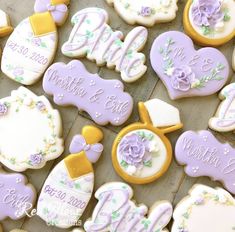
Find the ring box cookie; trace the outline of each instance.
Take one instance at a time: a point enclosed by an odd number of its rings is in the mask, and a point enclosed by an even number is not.
[[[166,134],[179,129],[183,126],[181,122],[178,109],[158,99],[153,99],[144,103],[142,102],[139,103],[139,113],[141,122],[137,122],[130,125],[121,130],[114,141],[112,149],[112,159],[113,165],[117,173],[127,182],[137,184],[144,184],[152,182],[160,177],[168,170],[172,157],[172,148],[170,143],[166,136]]]
[[[188,0],[185,7],[184,12],[183,19],[184,29],[189,36],[198,43],[202,45],[209,46],[219,46],[224,44],[234,38],[235,34],[235,4],[234,0]]]

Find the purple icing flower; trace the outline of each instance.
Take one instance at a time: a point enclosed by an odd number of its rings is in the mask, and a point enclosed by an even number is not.
[[[37,37],[33,37],[31,41],[33,45],[37,46],[38,48],[41,44],[41,39]]]
[[[0,103],[0,115],[5,115],[7,113],[8,109],[7,105],[4,103]]]
[[[13,72],[13,75],[16,76],[20,76],[24,74],[24,70],[22,68],[18,67],[16,67]]]
[[[192,7],[192,13],[193,21],[196,25],[201,26],[213,26],[225,16],[221,10],[221,5],[222,5],[220,0],[195,0]]]
[[[43,157],[41,153],[38,153],[30,155],[30,163],[34,166],[36,166],[42,163],[43,159]]]
[[[122,139],[119,145],[119,153],[123,161],[125,161],[127,164],[136,166],[141,165],[145,160],[146,162],[148,161],[152,158],[151,157],[147,151],[146,153],[146,147],[150,147],[148,145],[148,141],[145,141],[147,140],[140,137],[140,136],[134,133],[133,134],[126,136]]]
[[[38,101],[36,104],[37,109],[41,111],[44,111],[46,108],[45,104],[41,101]]]
[[[151,7],[143,6],[142,7],[140,13],[140,15],[144,17],[149,16],[151,15],[152,11]]]
[[[171,77],[171,83],[173,88],[182,91],[187,91],[191,88],[191,84],[195,81],[195,75],[190,67],[185,65],[183,65],[181,66],[173,69],[173,71]]]

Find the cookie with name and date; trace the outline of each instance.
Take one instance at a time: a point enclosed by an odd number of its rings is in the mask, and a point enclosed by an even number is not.
[[[212,117],[209,121],[209,127],[214,130],[220,132],[226,132],[235,131],[235,83],[233,83],[228,85],[220,92],[219,97],[222,101],[218,108],[216,113],[214,117]]]
[[[128,93],[124,92],[124,85],[118,80],[107,80],[103,79],[97,74],[89,73],[81,62],[77,60],[73,60],[67,64],[62,63],[62,62],[51,65],[44,75],[43,86],[44,91],[49,94],[54,96],[54,102],[59,105],[75,105],[79,110],[86,111],[97,124],[102,125],[110,123],[116,126],[123,124],[129,117],[132,111],[133,105],[132,97]]]
[[[100,8],[92,7],[94,8],[86,8],[77,12],[72,18],[71,22],[74,26],[68,39],[62,46],[62,53],[66,56],[73,58],[79,58],[84,56],[88,59],[97,63],[97,65],[102,66],[106,65],[108,68],[115,69],[116,71],[121,73],[122,80],[126,82],[133,82],[140,78],[145,74],[147,67],[144,63],[146,59],[144,54],[140,52],[144,46],[147,40],[148,33],[146,28],[139,26],[131,30],[124,39],[123,33],[120,31],[113,31],[111,27],[107,24],[109,19],[107,12]]]
[[[62,228],[68,228],[77,225],[79,219],[86,208],[93,192],[94,180],[94,171],[92,165],[94,163],[98,160],[103,150],[103,145],[99,143],[103,138],[103,134],[101,130],[93,126],[85,126],[82,130],[82,135],[75,135],[70,145],[70,154],[66,158],[56,165],[49,175],[45,182],[38,200],[37,209],[37,215],[41,217],[48,225],[56,226]]]
[[[229,65],[225,56],[218,50],[214,48],[208,47],[197,50],[195,50],[193,42],[188,36],[181,32],[175,31],[170,31],[162,34],[156,38],[152,46],[150,54],[151,65],[159,77],[163,82],[167,89],[171,99],[177,99],[186,97],[201,96],[205,96],[213,94],[220,90],[226,83],[229,77]]]
[[[63,24],[68,14],[67,4],[69,4],[69,0],[35,0],[35,13],[31,16],[23,20],[15,29],[7,41],[6,45],[3,50],[1,65],[1,71],[11,79],[24,85],[31,85],[38,81],[52,61],[53,61],[55,53],[57,49],[58,39],[57,27]]]
[[[12,170],[19,172],[25,171],[27,169],[38,169],[44,167],[47,161],[54,159],[60,156],[64,150],[62,134],[62,124],[59,112],[53,109],[46,97],[36,95],[25,87],[19,87],[18,89],[11,92],[11,96],[0,99],[0,162]]]
[[[23,217],[30,211],[31,211],[33,206],[36,199],[36,191],[34,187],[30,184],[28,183],[27,179],[24,175],[17,173],[6,173],[0,166],[0,221],[5,220],[3,219],[9,218],[13,220],[17,220],[22,218]]]
[[[225,188],[232,193],[235,194],[235,148],[231,147],[228,143],[222,143],[217,140],[212,133],[206,130],[197,132],[189,131],[182,134],[179,138],[176,144],[175,151],[175,155],[176,159],[180,164],[185,166],[185,170],[186,174],[192,177],[208,176],[213,180],[222,182]]]
[[[9,35],[13,30],[12,26],[11,25],[9,16],[3,11],[0,8],[0,37],[3,37]]]
[[[235,212],[235,199],[228,192],[221,188],[213,188],[203,185],[198,184],[193,186],[189,192],[189,195],[179,202],[174,211],[173,216],[174,221],[173,226],[171,232],[200,232],[204,231],[211,232],[234,232],[235,228],[235,222],[234,218]]]
[[[168,169],[172,159],[172,148],[170,142],[166,136],[166,134],[179,129],[183,126],[180,120],[179,110],[176,108],[158,99],[153,99],[144,103],[142,102],[139,103],[139,113],[141,121],[132,124],[122,129],[114,141],[112,149],[112,159],[113,165],[117,173],[127,182],[137,184],[144,184],[152,182],[162,176]]]
[[[170,202],[164,201],[158,201],[154,203],[150,210],[143,204],[137,205],[132,199],[133,195],[133,191],[131,187],[125,183],[119,182],[111,182],[103,185],[96,191],[95,196],[98,201],[96,206],[93,211],[92,217],[85,222],[84,227],[85,231],[100,232],[129,232],[134,231],[151,232],[155,231],[160,232],[166,232],[169,231],[165,228],[171,219],[173,210]]]
[[[129,0],[106,0],[107,3],[114,6],[115,9],[121,17],[123,19],[129,24],[138,24],[146,26],[154,26],[155,23],[160,23],[172,21],[176,16],[176,13],[178,9],[177,2],[179,0],[161,0],[157,1],[147,0],[135,0],[137,1]]]
[[[185,7],[183,19],[184,29],[189,36],[198,43],[202,45],[209,46],[219,46],[224,44],[235,37],[235,1],[233,0],[188,0]]]

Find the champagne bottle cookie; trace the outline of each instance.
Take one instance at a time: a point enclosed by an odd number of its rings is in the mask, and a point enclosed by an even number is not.
[[[10,78],[24,85],[30,85],[38,81],[53,60],[57,47],[58,39],[57,26],[62,25],[67,17],[68,13],[67,5],[70,0],[36,0],[35,5],[35,14],[23,20],[15,29],[9,38],[3,51],[1,66],[2,72],[6,74]]]
[[[126,127],[118,134],[113,144],[112,153],[112,159],[113,165],[118,174],[127,182],[137,184],[144,184],[149,183],[157,179],[165,173],[168,169],[172,159],[172,148],[169,141],[165,135],[179,129],[183,126],[180,120],[180,117],[178,109],[158,99],[153,99],[144,103],[142,102],[139,103],[139,114],[142,122],[137,122]]]
[[[78,220],[85,210],[93,191],[94,179],[94,173],[92,163],[95,163],[99,158],[103,150],[103,145],[99,143],[103,138],[103,134],[101,130],[93,126],[85,126],[82,130],[82,135],[76,135],[71,142],[70,149],[71,154],[55,166],[45,182],[38,200],[37,213],[47,224],[63,228],[68,228],[76,225]]]
[[[194,40],[198,43],[202,45],[211,46],[219,46],[224,44],[235,37],[235,1],[233,0],[188,0],[185,7],[183,19],[184,28],[187,34]]]

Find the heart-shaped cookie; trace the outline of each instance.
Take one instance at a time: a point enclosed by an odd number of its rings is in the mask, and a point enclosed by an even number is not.
[[[153,68],[167,88],[171,99],[177,99],[185,97],[200,96],[206,96],[215,93],[221,89],[227,81],[229,74],[229,65],[224,55],[218,50],[214,48],[207,47],[199,50],[195,50],[192,40],[182,32],[171,31],[162,34],[156,38],[152,46],[150,55],[151,63]]]

